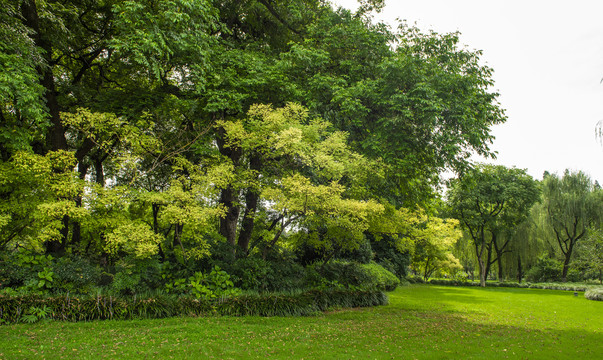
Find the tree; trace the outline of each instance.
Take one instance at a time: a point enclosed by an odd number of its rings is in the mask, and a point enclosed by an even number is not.
[[[458,178],[451,180],[448,195],[448,199],[452,214],[460,221],[462,226],[470,235],[477,259],[480,272],[480,285],[485,286],[486,277],[489,264],[495,261],[501,261],[501,257],[508,243],[508,239],[500,244],[498,237],[502,229],[516,226],[528,216],[530,208],[538,198],[539,191],[535,182],[524,170],[491,165],[480,165],[468,171]],[[494,260],[490,259],[493,247],[498,257]]]
[[[414,246],[411,258],[411,265],[417,272],[422,273],[424,280],[427,281],[435,271],[445,271],[458,270],[461,266],[458,259],[453,256],[452,251],[454,245],[458,239],[462,236],[462,232],[457,229],[458,223],[457,219],[443,219],[423,216],[424,223],[419,226],[413,234]]]
[[[496,100],[498,94],[489,92],[492,70],[479,64],[479,54],[458,46],[458,34],[424,33],[403,23],[397,31],[392,31],[383,24],[372,24],[343,10],[334,13],[327,12],[309,27],[307,38],[293,45],[290,51],[284,54],[282,64],[294,91],[303,95],[302,103],[338,128],[349,133],[349,141],[355,150],[373,159],[380,158],[386,165],[387,177],[372,182],[371,187],[374,193],[398,206],[415,207],[429,203],[439,182],[439,175],[445,168],[461,171],[468,166],[470,153],[475,152],[487,156],[493,155],[488,146],[492,138],[489,132],[491,126],[505,121],[505,117]]]
[[[489,156],[490,126],[505,121],[491,87],[491,70],[479,64],[479,53],[458,47],[458,34],[426,34],[405,25],[395,31],[384,25],[371,23],[369,12],[383,8],[382,0],[364,0],[358,13],[334,9],[323,0],[172,1],[66,1],[0,0],[3,10],[0,16],[0,77],[0,246],[22,246],[43,239],[45,253],[84,253],[111,260],[125,255],[143,257],[158,254],[161,259],[184,261],[207,253],[206,237],[223,238],[243,256],[257,247],[274,248],[288,231],[326,229],[317,245],[329,250],[354,248],[367,233],[389,238],[399,250],[409,251],[412,210],[429,204],[437,189],[441,169],[463,170],[472,151]]]
[[[78,178],[83,179],[94,170],[97,179],[104,182],[106,165],[117,152],[114,146],[101,147],[97,141],[79,127],[67,125],[65,114],[79,114],[81,109],[112,114],[122,122],[148,131],[150,117],[154,116],[163,121],[168,114],[170,123],[177,126],[164,128],[185,128],[192,101],[182,98],[196,91],[192,83],[203,86],[206,67],[205,57],[215,38],[209,34],[216,29],[216,13],[209,1],[168,1],[159,3],[150,1],[64,1],[2,0],[2,25],[2,54],[0,64],[3,74],[11,75],[17,68],[20,76],[2,76],[0,87],[4,90],[0,96],[0,151],[2,161],[13,161],[15,153],[20,150],[32,151],[40,155],[59,150],[72,152],[75,158]],[[64,252],[71,242],[77,245],[81,237],[81,224],[67,214],[63,220],[62,239],[49,240],[46,245],[46,252]],[[77,194],[71,199],[77,206],[81,206],[81,194]],[[173,105],[170,113],[161,110],[166,101]],[[163,155],[154,151],[155,157]]]
[[[238,153],[240,158],[237,163],[232,163],[239,185],[229,184],[234,189],[244,189],[247,204],[240,232],[236,244],[233,232],[228,234],[227,240],[245,255],[248,253],[259,203],[267,203],[266,212],[271,214],[271,228],[276,231],[266,245],[269,249],[274,246],[286,228],[293,224],[301,225],[304,221],[321,222],[333,231],[348,231],[353,239],[359,239],[368,227],[367,215],[382,212],[382,206],[372,199],[364,201],[353,198],[355,188],[361,184],[371,166],[362,156],[351,151],[346,144],[346,134],[330,130],[331,124],[317,118],[310,118],[306,109],[296,104],[289,104],[283,108],[275,109],[266,105],[254,105],[248,113],[248,118],[218,122],[217,126],[224,130],[224,148]],[[359,241],[350,241],[345,247],[353,248]],[[249,206],[253,199],[255,206]]]
[[[561,178],[554,174],[550,174],[543,179],[543,203],[547,216],[548,225],[553,232],[556,242],[564,257],[562,276],[563,281],[567,281],[567,275],[574,249],[577,243],[589,234],[590,230],[600,224],[603,217],[603,197],[601,189],[596,187],[589,177],[583,172],[573,172],[566,170]]]
[[[599,229],[598,230],[590,232],[589,236],[578,244],[576,250],[578,254],[578,262],[585,267],[590,270],[597,273],[600,283],[603,284],[603,230]]]

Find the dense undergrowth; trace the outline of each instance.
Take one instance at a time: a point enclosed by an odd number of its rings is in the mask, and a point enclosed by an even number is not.
[[[240,316],[307,316],[333,308],[367,307],[387,304],[388,298],[382,291],[373,290],[332,289],[317,289],[302,292],[285,294],[242,294],[237,296],[211,299],[166,295],[149,297],[77,296],[42,296],[38,295],[22,296],[0,296],[0,323],[36,322],[45,319],[65,321],[120,320],[163,318],[177,316],[210,316],[217,315]]]

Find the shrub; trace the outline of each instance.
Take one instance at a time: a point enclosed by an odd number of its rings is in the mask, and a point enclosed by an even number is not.
[[[118,320],[125,320],[141,318],[161,318],[173,316],[195,316],[216,314],[238,316],[248,315],[271,316],[311,315],[331,308],[376,306],[388,304],[387,294],[377,291],[343,290],[313,290],[294,294],[249,294],[230,298],[202,299],[164,295],[155,296],[150,298],[135,297],[89,296],[78,297],[62,296],[48,297],[31,295],[13,297],[0,295],[0,323],[13,323],[23,321],[36,321],[42,318],[69,321],[84,321],[109,319]]]
[[[368,287],[373,287],[380,290],[389,291],[393,291],[400,284],[400,280],[392,273],[379,264],[373,262],[368,264],[362,264],[361,267],[366,270],[374,283]]]
[[[91,264],[87,259],[77,256],[64,256],[66,257],[59,258],[52,267],[54,274],[54,287],[56,291],[65,291],[79,293],[88,293],[96,284],[100,282],[101,276],[101,269]]]
[[[112,293],[118,295],[131,295],[144,293],[160,287],[162,283],[161,274],[161,264],[157,258],[138,259],[131,257],[127,257],[117,262],[116,267],[116,272],[110,287]]]
[[[235,288],[229,274],[216,266],[207,274],[200,272],[196,272],[191,276],[187,278],[180,278],[174,279],[168,275],[162,275],[166,281],[165,290],[171,294],[191,296],[198,299],[212,299],[220,297],[228,297],[240,294],[240,289]]]
[[[36,288],[40,279],[38,272],[50,273],[52,265],[52,256],[43,255],[22,251],[24,252],[14,252],[9,254],[5,254],[0,261],[0,283],[4,287],[11,287],[16,288],[22,286],[26,286],[30,288]]]
[[[584,295],[586,299],[590,300],[603,301],[603,289],[601,288],[597,288],[599,289],[590,289],[586,291]]]
[[[407,275],[405,279],[411,284],[421,284],[425,283],[425,281],[422,276],[414,275]]]
[[[244,258],[237,259],[233,264],[224,264],[224,268],[232,275],[233,281],[237,287],[242,289],[263,292],[293,291],[304,287],[304,279],[306,276],[304,267],[293,261],[293,258],[281,254],[277,255],[272,254],[272,258],[266,260],[254,255]]]
[[[376,289],[384,291],[390,291],[395,289],[399,283],[399,279],[393,274],[377,263],[362,264],[340,260],[336,260],[323,265],[315,264],[310,267],[310,272],[321,276],[318,278],[309,276],[310,286],[320,286],[324,285],[323,279],[334,285],[341,285],[345,287],[355,287],[369,289]]]
[[[536,264],[526,273],[526,280],[529,282],[555,282],[561,280],[562,269],[562,265],[560,262],[545,255],[539,257]]]

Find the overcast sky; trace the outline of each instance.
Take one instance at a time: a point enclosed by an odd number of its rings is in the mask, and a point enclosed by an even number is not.
[[[507,123],[493,127],[492,133],[496,138],[491,148],[499,153],[494,163],[527,169],[529,174],[540,180],[545,170],[562,174],[565,169],[582,170],[603,184],[603,146],[595,139],[595,127],[598,121],[603,119],[603,10],[603,0],[577,0],[569,1],[547,0],[515,0],[495,1],[473,0],[386,0],[386,9],[374,18],[395,26],[398,18],[415,24],[423,30],[433,29],[438,32],[461,31],[460,42],[469,48],[483,51],[482,61],[494,70],[495,90],[501,94],[499,100],[508,117]],[[331,0],[335,4],[354,10],[357,6],[357,0]]]

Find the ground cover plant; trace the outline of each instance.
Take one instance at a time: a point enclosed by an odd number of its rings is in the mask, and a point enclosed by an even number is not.
[[[78,358],[82,359],[113,358],[214,358],[218,359],[241,358],[352,358],[479,359],[527,358],[532,359],[595,358],[603,352],[603,303],[586,299],[564,291],[507,288],[447,287],[428,285],[413,285],[399,288],[390,294],[390,305],[380,307],[346,310],[333,310],[321,315],[308,317],[220,317],[122,321],[100,321],[84,323],[49,322],[0,326],[0,358]]]

